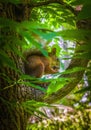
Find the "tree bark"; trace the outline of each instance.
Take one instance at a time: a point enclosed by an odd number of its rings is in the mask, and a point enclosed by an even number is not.
[[[34,97],[32,96],[31,96],[32,92],[28,90],[30,89],[24,86],[25,85],[13,84],[13,85],[7,81],[6,77],[3,76],[7,76],[9,80],[14,81],[16,81],[15,82],[19,80],[19,74],[15,72],[15,71],[11,69],[6,66],[2,65],[1,67],[0,65],[0,130],[24,130],[26,129],[27,119],[27,114],[24,110],[21,104],[23,102],[30,98],[27,96]],[[22,4],[16,5],[9,3],[0,3],[0,16],[19,22],[26,20],[29,20],[31,9],[32,8],[28,8],[27,4]],[[22,67],[23,67],[23,62],[21,60],[21,58],[14,54],[14,53],[7,50],[5,50],[5,51],[11,59],[15,62],[16,66],[16,68],[21,69],[19,70],[23,71]],[[17,46],[18,51],[21,51],[19,46],[18,48]],[[0,32],[4,32],[4,29],[3,31]],[[6,35],[8,35],[7,33]],[[6,42],[5,44],[7,44]],[[22,63],[22,65],[20,64]],[[4,34],[5,36],[5,33]]]

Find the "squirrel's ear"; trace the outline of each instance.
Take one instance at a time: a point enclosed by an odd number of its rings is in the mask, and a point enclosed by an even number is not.
[[[49,52],[50,57],[51,55],[55,55],[56,53],[56,48],[52,48],[51,51],[52,52]]]
[[[56,48],[52,48],[51,53],[52,54],[56,54]]]

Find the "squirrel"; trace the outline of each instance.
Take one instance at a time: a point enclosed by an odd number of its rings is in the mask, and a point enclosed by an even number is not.
[[[53,74],[58,72],[60,67],[60,62],[56,55],[56,48],[52,48],[51,52],[48,53],[48,57],[45,56],[39,51],[26,52],[25,56],[25,60],[24,64],[25,74],[27,74],[34,77],[39,78],[40,78],[44,75],[49,74]]]

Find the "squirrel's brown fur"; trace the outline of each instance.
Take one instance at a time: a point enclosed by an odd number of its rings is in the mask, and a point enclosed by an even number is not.
[[[59,59],[57,58],[55,52],[56,54],[55,49],[54,49],[50,52],[48,57],[45,57],[40,51],[39,53],[35,51],[36,52],[31,53],[31,52],[26,53],[26,57],[25,58],[26,60],[24,64],[25,72],[27,74],[31,76],[39,78],[43,76],[45,74],[52,74],[58,72],[60,65]]]

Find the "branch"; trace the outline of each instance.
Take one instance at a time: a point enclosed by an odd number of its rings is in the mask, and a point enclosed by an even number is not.
[[[71,6],[64,2],[62,1],[64,0],[48,0],[43,2],[38,2],[29,4],[28,3],[29,7],[36,7],[45,6],[50,4],[55,3],[62,5],[69,10],[75,15],[77,14],[76,10]]]
[[[57,92],[50,95],[50,97],[44,99],[45,102],[49,103],[53,103],[61,99],[71,92],[79,82],[82,78],[84,73],[84,70],[77,72],[65,75],[61,76],[64,77],[68,77],[66,78],[70,77],[68,78],[74,78],[74,80],[73,81],[66,85],[58,91]],[[78,67],[86,67],[88,63],[88,60],[83,59],[85,60],[81,59],[73,59],[69,67],[67,68],[70,69],[71,69],[77,66]]]
[[[55,93],[54,92],[51,96],[50,94],[50,97],[44,99],[45,102],[49,103],[53,103],[61,99],[71,92],[80,81],[82,78],[84,73],[84,69],[83,71],[72,73],[68,75],[66,75],[64,76],[63,74],[63,77],[72,78],[72,77],[76,79],[75,80],[66,85],[61,89]],[[87,65],[89,61],[89,59],[82,59],[84,58],[80,59],[74,59],[76,58],[72,59],[70,66],[69,65],[68,69],[71,69],[77,66],[78,67],[87,67]],[[84,19],[85,25],[83,22],[83,20],[78,21],[77,24],[78,29],[91,29],[91,21],[87,19],[85,21]],[[87,38],[88,40],[89,42],[89,37]],[[82,43],[85,44],[85,42]],[[77,53],[76,51],[75,53]]]

